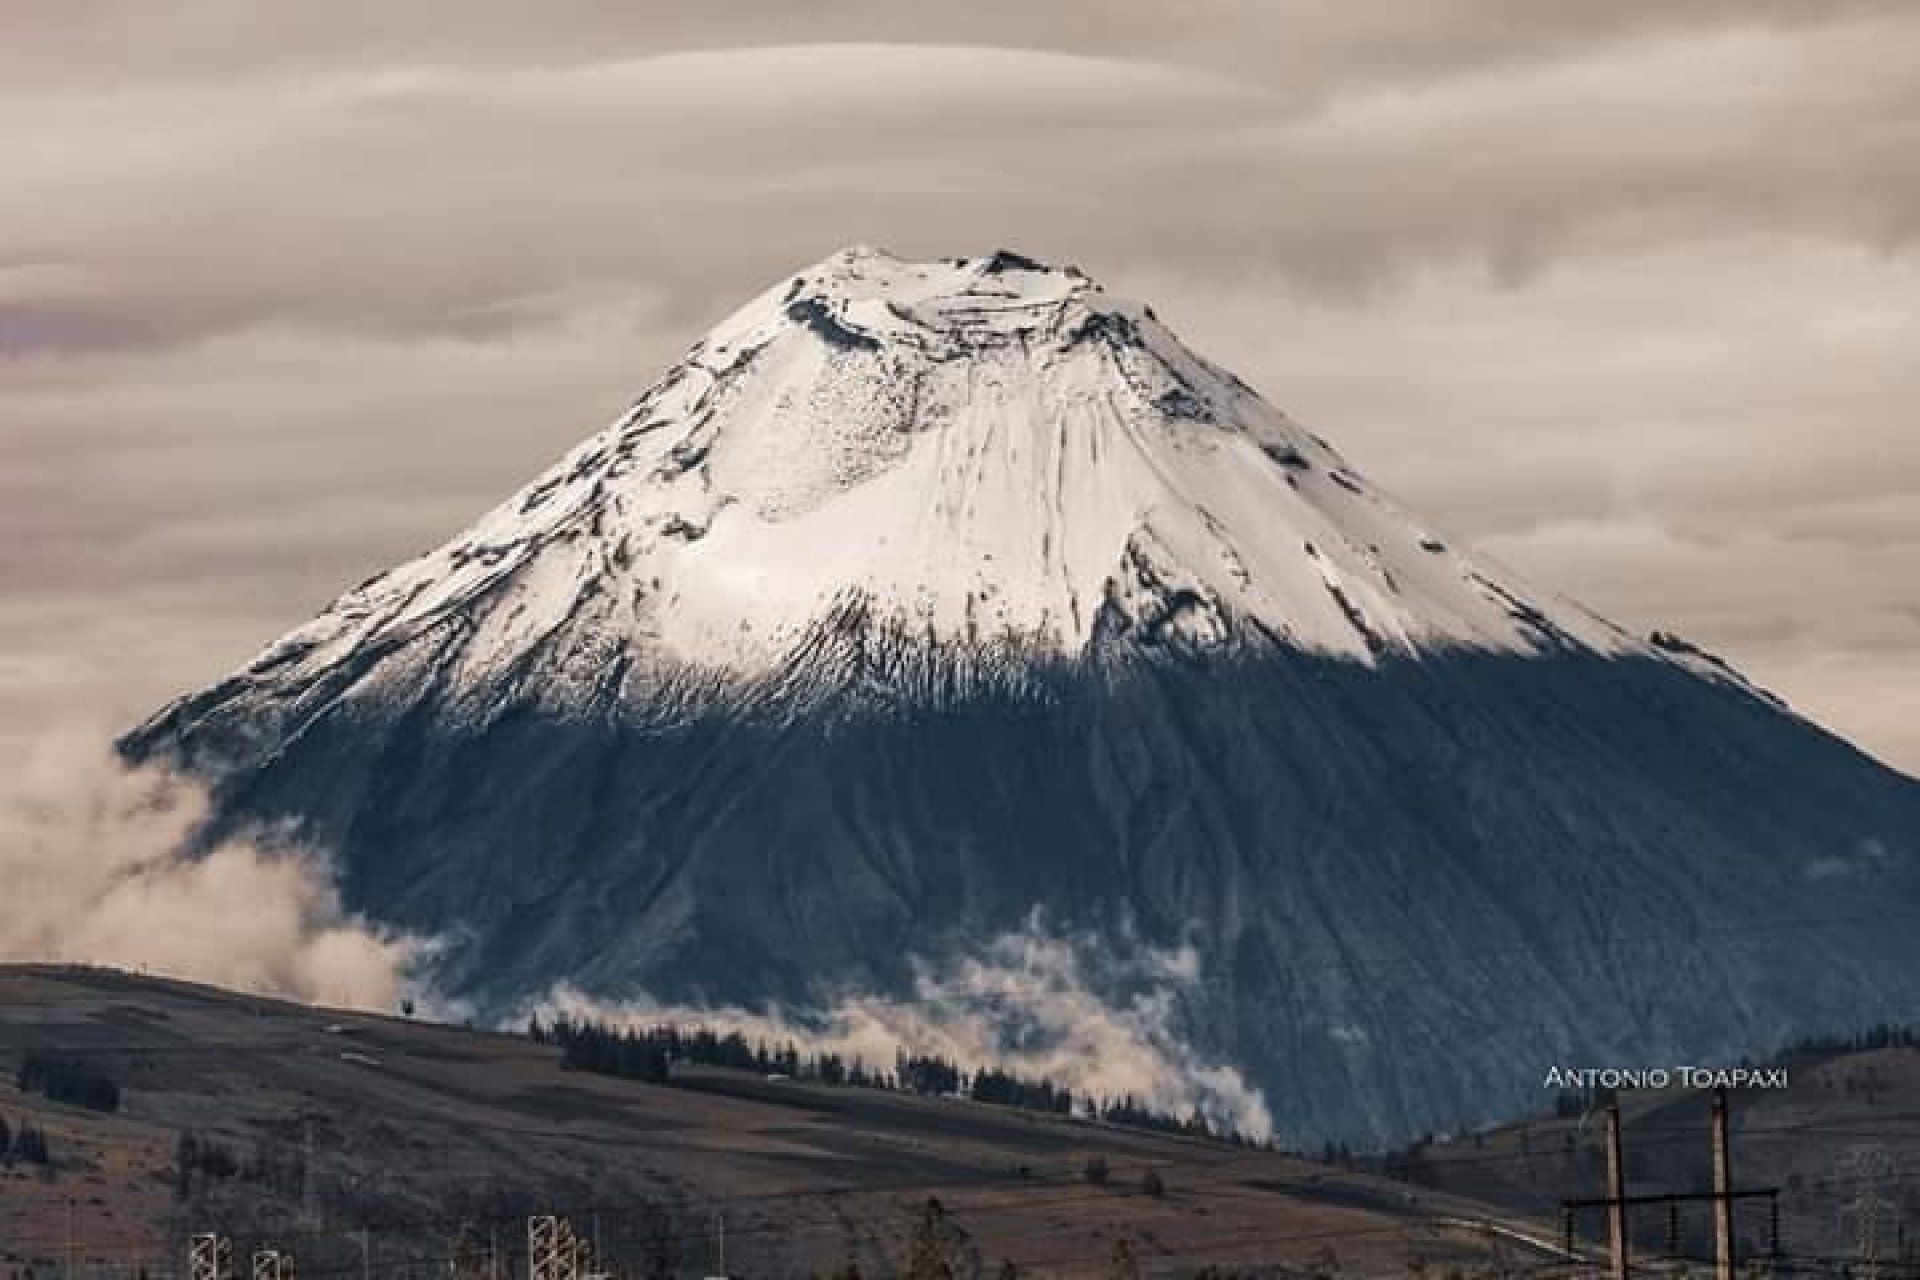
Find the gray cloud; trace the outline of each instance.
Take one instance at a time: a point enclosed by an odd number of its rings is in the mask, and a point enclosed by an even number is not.
[[[80,0],[9,16],[9,43],[0,54],[0,80],[34,86],[282,76],[308,68],[436,62],[492,68],[570,64],[606,56],[773,44],[844,42],[979,43],[984,32],[1006,46],[1140,58],[1248,72],[1311,86],[1429,77],[1469,67],[1536,60],[1605,41],[1733,23],[1788,27],[1852,16],[1901,12],[1901,0],[1830,0],[1816,8],[1794,0],[1623,0],[1607,5],[1539,3],[1535,0],[1430,0],[1420,5],[1344,11],[1310,0],[1189,0],[1173,11],[1158,0],[1114,0],[1036,5],[1023,0],[979,0],[966,6],[901,3],[896,0],[814,0],[802,8],[780,0],[743,0],[722,6],[691,0],[557,0],[532,22],[518,0],[441,0],[398,8],[371,0],[342,0],[321,10],[269,11],[246,0],[202,0],[163,11],[137,0]]]
[[[1920,377],[1910,356],[1920,179],[1909,162],[1920,126],[1920,15],[1901,3],[1633,3],[1579,6],[1479,0],[1348,10],[1291,0],[1078,4],[563,5],[536,24],[517,3],[261,7],[235,0],[165,6],[94,0],[10,15],[0,56],[0,572],[0,749],[65,700],[137,709],[210,677],[373,570],[432,544],[604,420],[726,309],[793,268],[854,240],[932,256],[1008,244],[1080,264],[1156,309],[1434,519],[1631,626],[1687,631],[1884,756],[1920,769],[1914,544],[1920,533]]]
[[[1305,99],[1270,81],[1083,54],[947,45],[759,46],[505,68],[401,63],[27,99],[17,134],[0,234],[41,265],[11,283],[3,330],[15,351],[111,349],[273,323],[393,336],[422,331],[479,337],[561,317],[585,295],[651,292],[670,316],[691,323],[760,282],[852,238],[930,252],[974,237],[1018,239],[1111,272],[1151,264],[1221,279],[1269,268],[1290,284],[1343,293],[1379,287],[1427,260],[1470,255],[1515,281],[1561,255],[1635,248],[1755,229],[1828,234],[1887,249],[1906,243],[1920,214],[1920,183],[1903,162],[1920,96],[1902,51],[1920,37],[1920,14],[1785,30],[1760,26],[1647,34],[1527,65],[1503,61],[1401,86],[1367,78]]]

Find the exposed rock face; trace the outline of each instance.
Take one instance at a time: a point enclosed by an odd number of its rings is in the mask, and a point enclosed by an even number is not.
[[[131,757],[169,759],[216,782],[220,823],[291,817],[339,857],[353,905],[454,939],[445,979],[497,1006],[563,979],[602,993],[802,1002],[823,986],[903,984],[909,957],[994,935],[1042,904],[1051,920],[1199,948],[1205,979],[1188,997],[1194,1039],[1252,1073],[1288,1136],[1364,1138],[1472,1123],[1535,1100],[1547,1065],[1691,1061],[1752,1051],[1796,1030],[1864,1023],[1912,1009],[1919,978],[1920,786],[1853,752],[1675,636],[1647,643],[1510,575],[1401,511],[1327,446],[1179,344],[1146,309],[1016,255],[918,265],[855,249],[781,284],[722,324],[616,422],[446,546],[361,586],[222,684],[174,703],[123,742]]]

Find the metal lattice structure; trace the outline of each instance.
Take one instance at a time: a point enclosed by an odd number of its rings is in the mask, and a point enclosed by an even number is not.
[[[231,1240],[216,1233],[195,1233],[188,1238],[188,1280],[232,1280],[232,1247]]]
[[[529,1280],[577,1280],[579,1272],[580,1244],[567,1220],[556,1215],[538,1215],[528,1219]]]
[[[1883,1193],[1893,1171],[1892,1162],[1883,1147],[1874,1144],[1851,1147],[1840,1160],[1841,1179],[1859,1187],[1856,1196],[1842,1210],[1854,1220],[1857,1255],[1863,1280],[1877,1280],[1881,1264],[1883,1218],[1897,1206]]]
[[[316,1170],[313,1118],[309,1115],[305,1124],[301,1175],[302,1183],[299,1225],[309,1231],[316,1231],[321,1225],[321,1218]]]
[[[295,1280],[293,1254],[272,1247],[255,1250],[252,1256],[252,1280]]]

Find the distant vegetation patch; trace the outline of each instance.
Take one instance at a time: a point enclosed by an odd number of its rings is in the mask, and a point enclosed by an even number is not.
[[[1793,1042],[1787,1049],[1786,1053],[1829,1053],[1860,1052],[1894,1048],[1920,1048],[1920,1025],[1904,1025],[1882,1023],[1857,1033],[1846,1035],[1809,1036]]]
[[[177,1135],[173,1169],[175,1198],[185,1200],[191,1198],[195,1192],[211,1183],[230,1180],[242,1174],[242,1163],[231,1147],[198,1133],[183,1131]]]
[[[30,1053],[22,1060],[16,1076],[16,1085],[23,1092],[38,1093],[53,1101],[110,1113],[118,1110],[121,1102],[121,1089],[117,1082],[99,1070],[70,1059]]]
[[[23,1123],[16,1131],[4,1119],[0,1119],[0,1165],[19,1163],[44,1167],[51,1164],[50,1150],[43,1132],[29,1123]]]

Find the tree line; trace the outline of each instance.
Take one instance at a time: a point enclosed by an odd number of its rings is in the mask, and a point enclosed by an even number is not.
[[[1891,1023],[1882,1023],[1849,1035],[1833,1035],[1804,1037],[1792,1043],[1786,1052],[1793,1053],[1823,1053],[1858,1052],[1894,1048],[1920,1048],[1920,1025],[1903,1025]]]
[[[597,1020],[576,1020],[563,1015],[543,1024],[537,1017],[530,1021],[526,1033],[533,1042],[559,1048],[561,1067],[660,1084],[672,1083],[674,1064],[724,1067],[833,1085],[948,1097],[1101,1121],[1110,1124],[1253,1144],[1238,1132],[1212,1124],[1198,1109],[1183,1117],[1153,1107],[1130,1095],[1099,1099],[1043,1078],[1028,1077],[999,1065],[972,1069],[942,1055],[898,1049],[891,1065],[870,1064],[858,1055],[804,1048],[792,1040],[777,1044],[748,1040],[742,1033],[664,1023],[646,1027],[616,1028]]]
[[[118,1111],[121,1100],[120,1086],[109,1076],[74,1060],[29,1052],[23,1058],[16,1072],[16,1086],[22,1092],[37,1092],[52,1101],[108,1112]]]
[[[45,1167],[51,1164],[51,1152],[44,1132],[28,1122],[22,1122],[17,1129],[10,1126],[4,1118],[0,1118],[0,1165],[19,1163]]]

